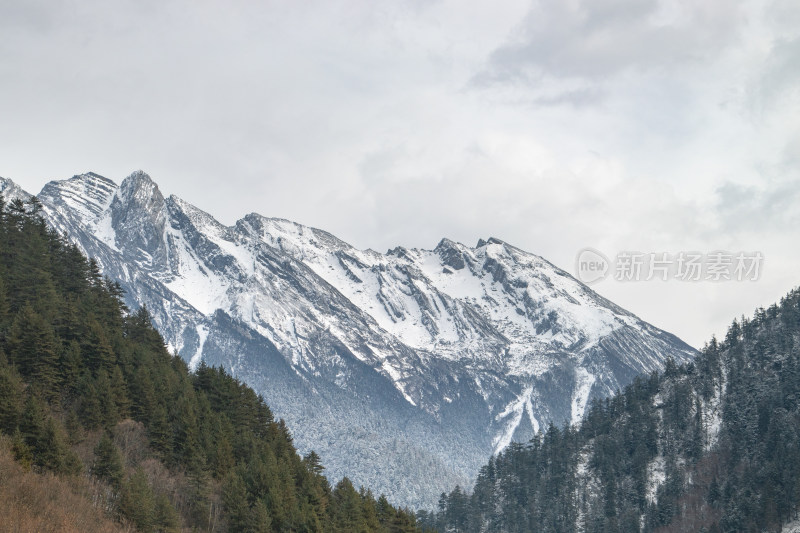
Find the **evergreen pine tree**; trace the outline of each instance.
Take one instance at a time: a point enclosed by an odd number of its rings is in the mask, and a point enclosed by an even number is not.
[[[344,477],[335,487],[332,494],[332,499],[334,507],[333,525],[336,532],[349,532],[358,533],[366,531],[366,527],[362,511],[361,499],[348,478]]]
[[[38,465],[54,472],[63,474],[76,475],[80,473],[82,466],[79,459],[67,445],[67,439],[62,429],[53,418],[48,417],[45,421],[41,431],[41,435],[34,448],[35,457],[35,461]]]
[[[119,510],[120,514],[129,520],[141,531],[151,531],[156,519],[155,506],[155,498],[144,471],[138,467],[128,480],[122,486],[119,503]]]
[[[71,340],[61,352],[59,363],[61,388],[67,396],[73,396],[77,393],[79,380],[82,367],[82,357],[80,351],[80,344],[75,340]]]
[[[120,418],[115,397],[108,374],[104,368],[98,369],[96,378],[94,384],[94,388],[97,394],[97,397],[102,408],[102,425],[109,430],[113,428]]]
[[[116,489],[121,488],[124,476],[123,461],[120,451],[114,443],[112,438],[108,432],[104,432],[94,451],[95,455],[95,459],[91,470],[93,475],[109,483]]]
[[[317,475],[322,475],[324,471],[324,466],[322,466],[320,457],[317,453],[312,450],[303,458],[304,465],[305,464],[309,471]]]
[[[0,263],[0,344],[3,342],[5,329],[6,329],[9,321],[10,307],[6,284],[2,274],[3,270]]]
[[[149,430],[149,436],[151,445],[155,451],[161,455],[161,457],[166,459],[171,457],[173,448],[172,435],[172,429],[167,418],[167,412],[163,405],[159,404],[154,410],[151,419]]]
[[[272,520],[266,504],[262,499],[258,499],[253,506],[249,516],[248,522],[245,531],[255,533],[269,533],[273,531],[272,527]]]
[[[96,375],[101,371],[110,372],[115,361],[115,358],[112,347],[105,332],[100,324],[96,319],[90,318],[87,327],[86,331],[82,338],[81,347],[81,351],[86,359],[88,366],[92,373]]]
[[[26,443],[34,453],[35,452],[37,444],[41,440],[45,422],[45,407],[41,399],[35,395],[30,394],[26,397],[22,416],[20,419],[19,428]]]
[[[117,417],[126,418],[130,415],[130,403],[126,382],[121,369],[118,365],[114,365],[112,369],[110,383],[110,390],[116,410]]]
[[[23,411],[23,382],[16,370],[5,362],[5,356],[0,349],[0,430],[12,434],[18,425],[19,419]]]
[[[14,319],[9,330],[7,342],[9,353],[9,361],[16,365],[22,375],[35,381],[42,393],[49,397],[55,394],[57,381],[59,349],[53,329],[30,305],[25,305]]]
[[[222,493],[224,506],[227,510],[231,529],[235,531],[245,531],[248,525],[249,517],[251,513],[248,501],[248,492],[244,481],[238,473],[234,472],[230,472],[226,478]]]
[[[105,418],[105,413],[94,381],[88,373],[84,373],[79,380],[77,389],[78,407],[78,414],[81,421],[88,429],[95,429],[101,426]]]
[[[81,443],[85,438],[85,433],[75,410],[70,410],[65,421],[65,428],[67,432],[68,442],[73,445]]]
[[[26,472],[30,470],[34,460],[33,453],[22,433],[19,429],[16,429],[12,438],[12,450],[15,459],[23,468]]]
[[[155,530],[160,533],[178,533],[180,530],[180,520],[177,512],[167,497],[163,494],[159,494],[155,496],[154,519]]]

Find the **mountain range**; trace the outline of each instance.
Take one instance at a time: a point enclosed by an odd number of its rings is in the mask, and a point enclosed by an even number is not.
[[[169,347],[196,369],[201,361],[224,369],[253,387],[292,429],[295,444],[300,451],[316,450],[334,480],[344,475],[401,505],[432,508],[441,492],[469,484],[490,455],[503,451],[512,441],[526,441],[549,423],[579,422],[592,398],[606,398],[641,374],[661,369],[669,357],[681,364],[696,355],[692,347],[608,301],[548,261],[495,238],[481,240],[473,247],[444,239],[432,250],[395,248],[383,253],[355,248],[325,231],[251,212],[229,227],[176,196],[164,197],[153,179],[139,170],[118,184],[93,172],[48,183],[37,196],[46,222],[96,261],[104,275],[120,283],[131,310],[145,305]],[[0,178],[0,191],[7,199],[31,197],[10,180]]]

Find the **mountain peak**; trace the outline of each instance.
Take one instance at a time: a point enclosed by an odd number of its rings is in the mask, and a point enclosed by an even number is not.
[[[115,182],[99,174],[90,171],[81,174],[77,174],[66,180],[61,180],[48,182],[43,189],[43,191],[50,187],[57,187],[62,188],[65,186],[75,189],[89,190],[97,187],[114,190],[118,187]]]
[[[88,172],[83,174],[76,175],[67,180],[48,182],[43,188],[39,195],[41,199],[47,200],[54,205],[62,204],[71,208],[83,220],[87,222],[96,218],[108,207],[117,189],[117,185],[113,181],[93,172]]]
[[[498,238],[493,237],[489,237],[487,241],[481,238],[478,241],[475,248],[481,248],[493,244],[506,245],[506,242]]]
[[[116,183],[109,179],[101,175],[91,171],[82,174],[76,175],[70,180],[82,181],[88,183],[97,183],[116,188]]]
[[[9,202],[15,199],[28,200],[31,196],[26,192],[13,181],[10,179],[0,177],[0,193],[6,202]]]
[[[142,206],[157,204],[163,204],[164,198],[156,183],[151,178],[148,174],[138,169],[122,181],[120,188],[121,195],[124,201],[129,202],[133,202]]]
[[[433,251],[442,259],[442,264],[455,270],[459,270],[465,267],[464,254],[459,244],[447,238],[443,238]]]
[[[140,180],[146,182],[153,183],[153,181],[149,174],[144,171],[140,169],[132,172],[126,179],[135,180]]]
[[[441,249],[447,249],[457,247],[458,243],[450,239],[446,238],[442,238],[433,251],[438,251]]]
[[[166,260],[166,252],[163,240],[163,233],[167,218],[165,200],[157,185],[145,172],[138,170],[123,180],[118,193],[111,205],[112,224],[117,233],[117,237],[123,248],[136,252],[146,258],[145,263],[152,265],[159,264]]]

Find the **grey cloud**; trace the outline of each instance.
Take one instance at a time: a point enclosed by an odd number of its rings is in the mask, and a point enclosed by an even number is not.
[[[800,146],[800,131],[794,137],[789,140],[784,147],[782,154],[781,164],[785,170],[789,171],[800,172]]]
[[[777,40],[774,44],[763,75],[760,81],[762,88],[762,97],[764,101],[764,107],[769,107],[779,98],[783,97],[787,91],[795,91],[800,84],[800,30],[796,30],[794,38]]]
[[[786,228],[797,227],[800,222],[800,180],[796,177],[779,181],[770,180],[758,185],[744,185],[728,182],[717,188],[716,195],[716,212],[719,218],[717,232],[734,233],[758,232],[763,233],[780,232]]]
[[[629,0],[582,0],[576,3],[558,2],[537,2],[510,41],[493,52],[486,70],[477,76],[478,82],[535,80],[541,75],[559,78],[578,78],[600,80],[630,68],[646,69],[663,68],[686,63],[701,63],[715,56],[737,39],[742,19],[739,4],[717,0],[683,4],[685,12],[672,14],[656,0],[641,1]]]
[[[7,31],[33,30],[41,33],[53,28],[56,20],[56,14],[60,7],[57,3],[41,1],[33,0],[29,2],[0,2],[0,27]]]
[[[774,0],[768,4],[767,12],[768,20],[771,25],[773,30],[779,35],[796,35],[800,24],[800,5],[794,0]]]
[[[533,101],[535,105],[549,106],[567,104],[577,108],[596,104],[602,100],[605,95],[605,91],[598,87],[585,87],[572,90],[566,90],[557,94],[549,96],[540,96]]]

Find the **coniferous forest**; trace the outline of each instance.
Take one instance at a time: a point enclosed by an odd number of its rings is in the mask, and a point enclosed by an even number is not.
[[[668,360],[664,373],[641,377],[615,397],[593,403],[579,427],[550,427],[527,444],[514,443],[482,468],[472,492],[457,488],[441,497],[438,511],[421,517],[421,522],[442,531],[465,532],[727,532],[780,532],[784,523],[797,519],[800,505],[800,290],[794,290],[777,305],[757,310],[752,318],[733,321],[722,343],[713,338],[693,363],[679,366]]]
[[[317,454],[299,457],[284,421],[276,421],[263,399],[223,370],[202,365],[192,373],[181,358],[169,354],[145,309],[129,310],[122,304],[120,287],[101,275],[97,264],[83,256],[77,248],[49,230],[38,214],[41,208],[34,198],[29,205],[17,200],[7,204],[0,198],[0,482],[3,527],[10,530],[93,531],[131,530],[148,531],[212,531],[403,532],[420,531],[412,512],[393,507],[384,497],[376,498],[367,488],[356,489],[346,477],[331,488]]]
[[[580,426],[549,427],[528,443],[513,443],[482,468],[473,488],[454,487],[433,512],[403,510],[344,479],[331,488],[318,455],[298,456],[285,423],[276,420],[261,397],[221,369],[201,365],[192,373],[180,357],[169,355],[145,308],[129,311],[122,303],[120,286],[102,276],[97,265],[45,226],[37,201],[4,203],[0,197],[0,499],[3,503],[3,527],[14,530],[93,531],[377,531],[528,532],[756,532],[781,531],[782,525],[797,518],[800,505],[800,289],[792,292],[775,305],[733,322],[723,341],[712,338],[695,361],[680,366],[668,359],[664,372],[641,377],[614,397],[593,403]]]

